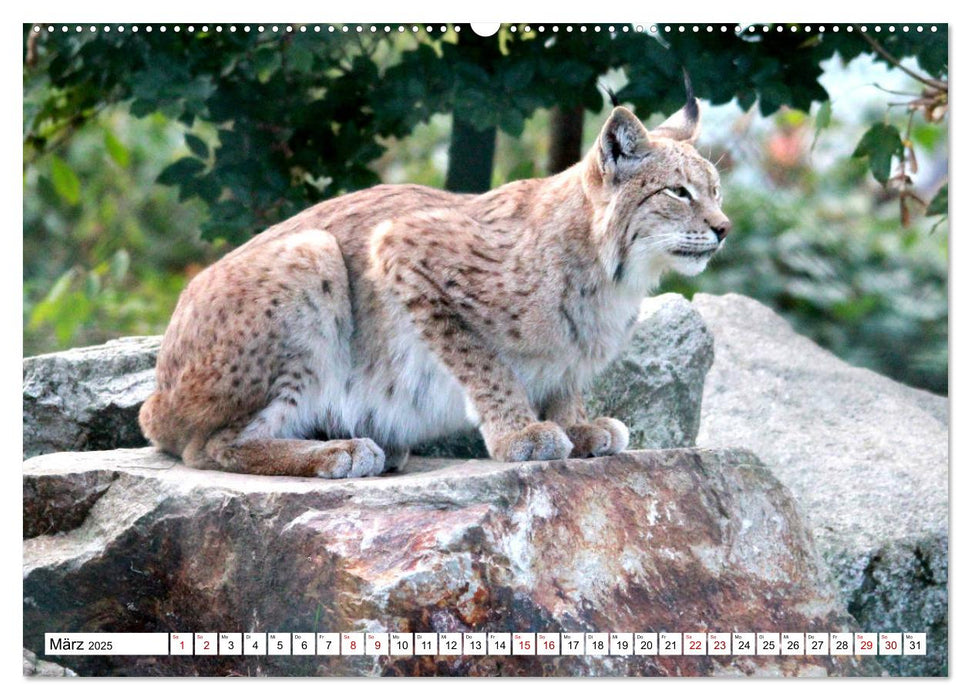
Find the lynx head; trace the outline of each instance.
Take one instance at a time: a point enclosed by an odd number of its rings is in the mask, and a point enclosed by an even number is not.
[[[645,292],[656,285],[663,272],[672,270],[689,275],[701,273],[732,227],[721,209],[721,195],[718,171],[692,146],[699,133],[700,117],[698,101],[689,93],[687,105],[654,129],[648,131],[634,114],[624,107],[615,107],[588,156],[587,186],[593,200],[599,203],[603,261],[617,283]]]

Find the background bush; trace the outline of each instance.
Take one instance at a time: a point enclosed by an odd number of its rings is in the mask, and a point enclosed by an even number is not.
[[[947,392],[947,220],[910,201],[903,217],[900,198],[873,178],[891,179],[913,150],[922,167],[904,187],[946,214],[947,132],[942,113],[917,109],[908,132],[907,110],[886,107],[896,97],[872,88],[873,81],[917,95],[924,88],[856,36],[796,32],[761,35],[668,36],[668,42],[618,32],[543,38],[507,28],[489,43],[457,34],[296,36],[59,34],[34,38],[25,26],[24,117],[24,354],[34,354],[130,334],[161,333],[187,279],[235,244],[314,201],[379,182],[414,182],[439,187],[456,181],[449,156],[458,135],[495,142],[495,156],[472,166],[480,188],[548,173],[548,155],[565,111],[584,113],[582,147],[590,147],[608,110],[599,82],[609,85],[650,124],[684,100],[680,66],[687,66],[699,95],[718,107],[706,107],[701,150],[722,168],[726,211],[736,226],[707,272],[693,279],[668,278],[663,290],[745,293],[777,309],[802,332],[851,362],[940,393]],[[911,70],[944,82],[943,107],[946,113],[946,34],[883,37],[883,47]],[[874,127],[887,139],[872,140]],[[867,100],[846,97],[864,91]]]

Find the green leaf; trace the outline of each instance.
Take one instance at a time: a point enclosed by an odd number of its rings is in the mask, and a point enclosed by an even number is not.
[[[129,268],[130,262],[130,256],[126,249],[119,249],[112,257],[110,263],[110,272],[111,276],[116,283],[122,282]]]
[[[512,91],[521,90],[526,89],[532,79],[535,69],[533,64],[527,61],[520,61],[510,65],[505,69],[501,75],[501,81],[504,87]]]
[[[516,109],[509,108],[500,112],[498,116],[498,126],[509,135],[513,137],[519,137],[522,133],[525,123],[524,115]]]
[[[101,281],[99,276],[93,271],[89,271],[85,278],[84,285],[84,293],[86,297],[91,298],[96,296],[101,291]]]
[[[164,185],[178,185],[188,182],[198,174],[204,170],[204,164],[199,160],[193,157],[184,157],[166,167],[157,178],[158,183]]]
[[[832,106],[830,100],[823,101],[816,113],[815,122],[816,129],[810,151],[814,150],[819,137],[822,131],[830,126],[832,115]]]
[[[882,185],[888,181],[893,156],[903,157],[903,145],[900,134],[897,128],[888,124],[880,123],[872,125],[861,139],[853,153],[852,157],[867,157],[872,174]]]
[[[75,268],[71,268],[61,275],[41,302],[34,307],[29,322],[29,328],[36,329],[50,321],[56,316],[58,309],[69,290],[76,276]]]
[[[209,156],[209,146],[199,137],[190,133],[185,133],[185,139],[187,144],[192,153],[201,159],[206,160]]]
[[[593,71],[588,65],[579,60],[559,59],[554,65],[553,74],[556,79],[566,85],[575,86],[581,85],[590,78],[592,77]]]
[[[52,181],[56,191],[62,199],[72,206],[78,204],[80,200],[80,193],[81,187],[79,179],[69,165],[56,155],[52,156]]]
[[[221,191],[220,184],[212,172],[204,177],[197,177],[182,184],[180,188],[179,197],[179,201],[184,201],[194,196],[199,198],[208,203],[213,203],[219,198]]]
[[[736,92],[736,98],[742,111],[747,112],[755,102],[757,94],[753,88],[745,87]]]
[[[264,47],[255,52],[254,57],[254,67],[259,82],[266,83],[270,80],[272,76],[282,65],[282,59],[278,47]]]
[[[55,303],[61,299],[69,289],[76,276],[76,271],[72,268],[61,275],[52,287],[45,298],[46,301]]]
[[[130,162],[130,155],[129,151],[113,133],[109,130],[105,130],[104,143],[107,151],[112,160],[122,168],[127,168]]]
[[[828,128],[831,122],[832,112],[832,106],[830,101],[826,100],[821,104],[816,116],[816,124],[817,130]]]
[[[54,331],[59,343],[66,345],[71,339],[79,328],[89,320],[92,314],[94,305],[90,298],[79,292],[74,292],[66,297],[55,310],[53,321]]]
[[[287,63],[289,68],[296,73],[310,73],[313,67],[314,54],[310,49],[302,45],[293,45],[287,54]]]
[[[764,117],[776,113],[783,105],[792,104],[790,89],[783,82],[769,82],[760,86],[759,95],[759,111]]]
[[[132,115],[139,118],[147,116],[155,112],[157,108],[157,102],[150,100],[141,98],[137,98],[131,102],[130,111]]]
[[[931,216],[948,214],[948,185],[946,182],[935,195],[928,206],[926,211],[926,215]]]
[[[914,123],[911,129],[911,139],[918,145],[927,150],[934,150],[942,141],[946,139],[947,131],[941,124],[921,123]]]

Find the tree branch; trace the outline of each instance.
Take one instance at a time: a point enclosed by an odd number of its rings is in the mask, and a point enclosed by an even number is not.
[[[901,62],[884,49],[880,44],[857,26],[856,28],[860,31],[860,36],[879,54],[886,60],[914,79],[930,87],[940,90],[947,91],[948,87],[947,83],[920,74],[902,65]]]

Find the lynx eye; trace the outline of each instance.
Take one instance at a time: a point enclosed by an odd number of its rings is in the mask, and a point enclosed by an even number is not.
[[[670,187],[665,189],[666,193],[675,198],[687,202],[693,201],[693,197],[690,191],[685,186],[680,186],[676,187]]]

